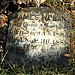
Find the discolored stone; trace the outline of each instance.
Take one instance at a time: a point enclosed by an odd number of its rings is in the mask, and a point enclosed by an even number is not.
[[[11,20],[8,31],[8,35],[6,45],[6,50],[8,50],[9,51],[7,55],[7,58],[16,62],[17,62],[19,58],[19,60],[23,59],[26,63],[26,60],[28,64],[29,60],[35,60],[40,61],[44,62],[44,61],[49,60],[47,61],[52,60],[56,60],[60,59],[65,58],[64,55],[65,53],[69,53],[70,47],[70,32],[71,28],[70,19],[62,12],[61,11],[46,7],[41,7],[37,8],[32,7],[28,8],[25,8],[23,9],[19,12],[18,12],[16,17],[12,20]],[[43,58],[45,60],[43,61],[42,58]]]

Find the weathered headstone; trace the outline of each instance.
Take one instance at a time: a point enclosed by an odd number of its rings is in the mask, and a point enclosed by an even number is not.
[[[70,25],[70,21],[68,17],[64,13],[59,11],[60,10],[55,10],[51,8],[45,7],[33,8],[35,7],[31,7],[29,8],[25,8],[23,9],[19,12],[17,14],[13,20],[11,20],[9,27],[7,40],[6,45],[6,51],[8,50],[7,58],[9,58],[9,59],[14,61],[15,59],[15,62],[21,59],[23,59],[25,62],[31,60],[35,60],[39,61],[43,59],[41,58],[44,58],[44,60],[56,60],[61,58],[64,57],[64,54],[69,52],[70,44],[70,34],[69,32],[71,27]]]

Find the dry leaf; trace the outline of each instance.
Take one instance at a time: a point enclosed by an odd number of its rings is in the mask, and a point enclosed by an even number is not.
[[[34,0],[38,8],[40,5],[41,4],[47,0]]]
[[[0,16],[0,27],[5,27],[3,26],[8,25],[6,23],[8,20],[6,15],[2,14]]]
[[[28,4],[32,2],[34,2],[37,6],[38,8],[40,5],[41,4],[47,0],[18,0],[17,3],[20,4],[25,3],[23,4]]]
[[[70,54],[64,54],[65,57],[70,57]]]
[[[20,4],[24,3],[24,4],[28,3],[27,4],[31,2],[33,0],[17,0],[17,3]]]

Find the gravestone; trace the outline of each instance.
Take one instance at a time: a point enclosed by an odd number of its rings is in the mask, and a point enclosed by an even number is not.
[[[65,53],[69,53],[70,47],[70,28],[71,30],[70,19],[67,17],[68,16],[59,10],[51,9],[53,8],[43,7],[36,8],[34,7],[28,7],[30,8],[26,8],[22,9],[18,12],[17,13],[13,19],[12,21],[11,19],[9,26],[7,39],[6,44],[6,52],[8,49],[7,59],[10,60],[17,62],[18,61],[22,60],[28,63],[29,61],[36,60],[37,63],[37,61],[41,61],[43,62],[47,60],[55,60],[62,59],[64,62],[64,55]],[[43,59],[45,60],[42,60]]]

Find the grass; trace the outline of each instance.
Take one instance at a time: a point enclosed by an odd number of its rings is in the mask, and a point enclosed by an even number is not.
[[[26,67],[25,64],[21,65],[22,64],[16,65],[18,64],[13,64],[11,61],[10,63],[6,61],[4,63],[0,64],[1,68],[0,66],[0,75],[75,75],[75,60],[74,62],[71,58],[65,66],[64,65],[62,66],[57,66],[57,65],[53,63],[53,64],[48,65],[48,67],[47,67],[43,65],[41,66],[37,65],[33,65],[30,67]]]

